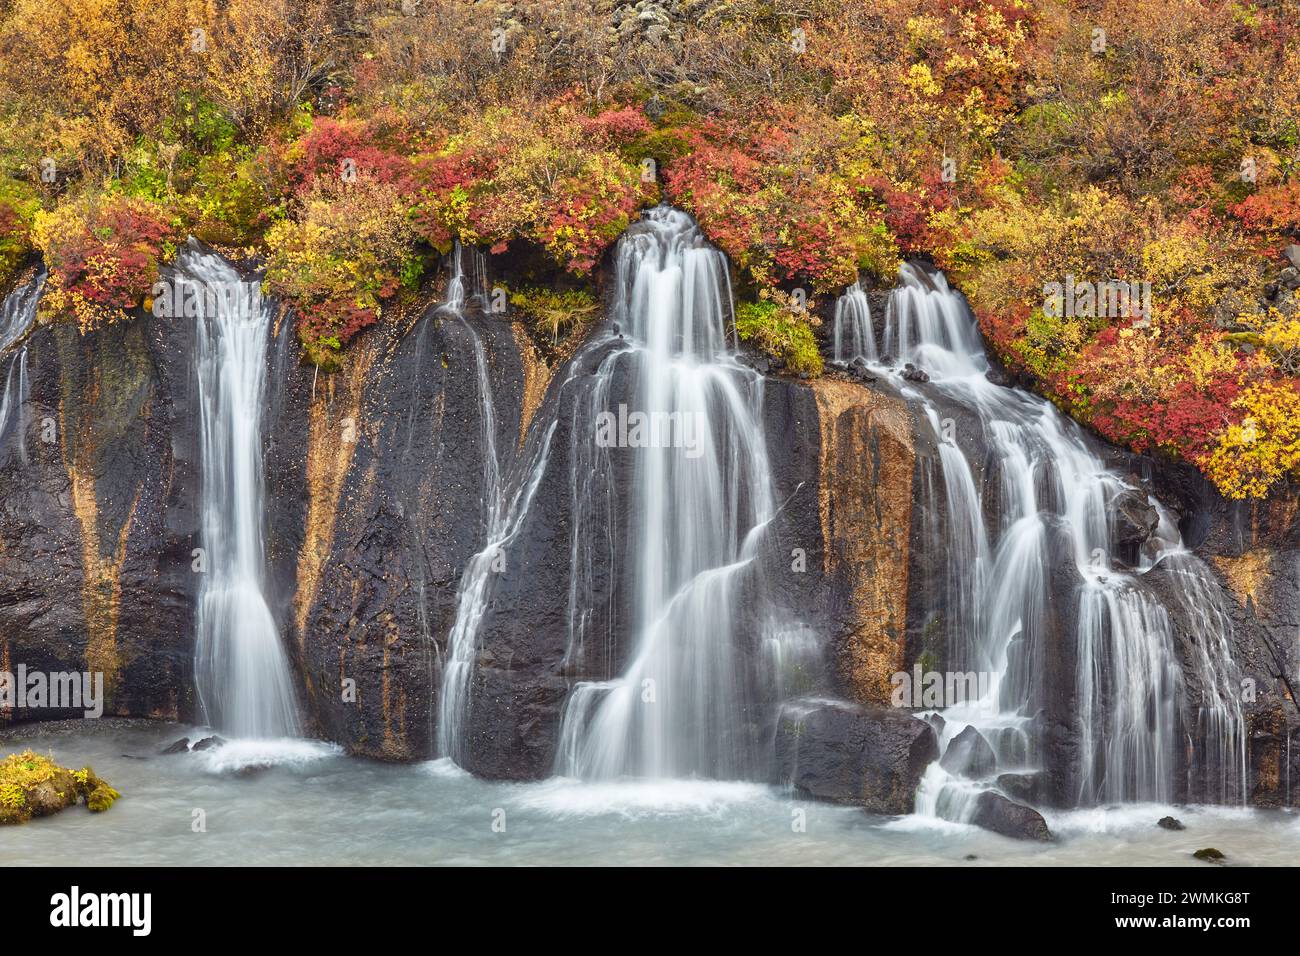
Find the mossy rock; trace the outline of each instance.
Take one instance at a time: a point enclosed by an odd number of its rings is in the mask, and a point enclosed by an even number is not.
[[[1211,847],[1194,851],[1193,855],[1196,859],[1208,862],[1220,862],[1225,858],[1225,854],[1215,848]]]
[[[57,765],[49,758],[27,750],[0,760],[0,824],[23,823],[35,817],[52,815],[83,800],[91,811],[98,812],[108,809],[120,794],[87,767],[74,771]]]

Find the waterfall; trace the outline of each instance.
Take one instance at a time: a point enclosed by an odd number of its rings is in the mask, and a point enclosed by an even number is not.
[[[847,363],[859,358],[867,362],[875,362],[878,358],[869,304],[866,294],[859,282],[854,282],[841,296],[836,303],[833,330],[833,358],[836,363]]]
[[[1142,585],[1141,574],[1158,565],[1174,574],[1186,612],[1203,623],[1200,685],[1209,687],[1199,720],[1209,751],[1206,759],[1244,778],[1242,720],[1229,648],[1230,625],[1205,568],[1183,548],[1169,522],[1162,523],[1163,549],[1142,567],[1127,570],[1113,562],[1109,510],[1116,495],[1133,491],[1090,450],[1079,429],[1044,399],[988,381],[989,363],[969,308],[943,277],[905,263],[887,309],[883,349],[900,367],[909,363],[929,374],[929,386],[900,383],[905,395],[920,404],[939,448],[944,507],[936,509],[942,532],[929,528],[928,541],[941,541],[947,570],[942,585],[951,668],[989,673],[989,689],[983,699],[963,701],[945,709],[941,748],[970,725],[987,739],[997,758],[997,770],[974,781],[951,774],[935,763],[924,777],[916,802],[920,813],[965,820],[974,809],[973,795],[992,786],[996,773],[1042,769],[1042,743],[1036,723],[1045,704],[1042,660],[1052,631],[1050,543],[1063,531],[1078,578],[1077,611],[1078,802],[1173,799],[1185,683],[1171,614]],[[961,428],[979,427],[983,452],[972,458],[959,441]],[[974,415],[957,420],[941,418],[947,408]],[[1218,792],[1237,792],[1241,781],[1224,781]]]
[[[191,243],[182,253],[176,268],[176,315],[195,316],[195,366],[199,406],[201,454],[200,522],[206,573],[202,576],[196,614],[196,681],[203,713],[210,724],[236,737],[265,738],[297,735],[299,727],[294,691],[279,631],[264,591],[262,435],[268,336],[273,314],[256,281],[246,281],[226,260]]]
[[[456,616],[449,634],[447,653],[443,668],[436,737],[436,754],[462,765],[466,759],[468,718],[472,701],[470,691],[482,620],[490,605],[494,576],[505,571],[506,550],[519,532],[544,472],[555,422],[551,423],[537,456],[513,490],[504,483],[497,448],[495,408],[487,354],[481,338],[463,314],[468,296],[482,302],[486,296],[485,257],[479,250],[471,250],[471,273],[467,276],[464,270],[464,251],[458,242],[451,257],[447,296],[438,312],[463,324],[473,345],[481,406],[481,432],[484,451],[483,504],[485,519],[485,546],[473,556],[461,576],[457,595]]]
[[[0,363],[4,364],[3,392],[0,396],[0,444],[12,431],[19,459],[25,466],[28,462],[23,408],[28,400],[29,386],[27,368],[27,348],[25,344],[15,346],[33,325],[45,277],[41,274],[14,290],[0,305]]]
[[[737,362],[726,341],[732,306],[726,258],[707,243],[687,214],[662,206],[647,212],[621,239],[616,251],[615,325],[591,347],[606,350],[574,423],[574,536],[567,667],[578,667],[586,658],[585,631],[594,614],[588,582],[592,562],[611,545],[610,519],[627,521],[622,588],[614,603],[627,608],[630,652],[621,664],[608,647],[602,659],[609,670],[622,666],[618,676],[575,682],[565,706],[555,769],[564,775],[603,780],[624,776],[737,778],[754,773],[756,749],[747,723],[754,683],[747,661],[759,655],[772,630],[744,585],[756,573],[762,536],[774,513],[773,491],[761,421],[762,378]]]

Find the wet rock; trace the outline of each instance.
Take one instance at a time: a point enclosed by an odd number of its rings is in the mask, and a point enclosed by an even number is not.
[[[1179,820],[1171,816],[1166,816],[1157,821],[1157,826],[1163,829],[1173,831],[1181,831],[1185,829],[1185,825]]]
[[[951,774],[977,778],[987,776],[996,770],[996,755],[987,741],[974,726],[967,726],[949,744],[940,762],[941,766]]]
[[[832,802],[860,806],[873,813],[902,815],[914,810],[915,792],[926,767],[938,756],[937,738],[929,725],[904,711],[881,707],[867,707],[832,701],[792,701],[783,708],[777,729],[775,761],[778,782],[792,784],[798,793]]]
[[[1033,809],[1016,803],[993,791],[984,791],[978,798],[975,812],[970,821],[976,825],[1001,835],[1017,839],[1050,841],[1052,836],[1043,817]]]
[[[941,735],[946,724],[944,718],[939,713],[931,713],[922,718],[934,728],[936,735]]]
[[[1042,802],[1047,788],[1046,775],[1040,772],[1033,773],[1004,773],[999,775],[996,781],[999,788],[1010,798],[1016,801],[1031,804]]]
[[[1118,547],[1139,546],[1147,541],[1155,531],[1159,523],[1159,514],[1156,508],[1150,504],[1145,493],[1130,489],[1123,492],[1116,496],[1111,503],[1111,517],[1113,533],[1113,541]]]
[[[985,375],[986,380],[995,385],[1003,387],[1007,387],[1011,385],[1011,379],[1001,368],[993,367],[988,370]]]
[[[193,750],[197,752],[212,749],[216,749],[223,746],[228,742],[216,734],[202,739],[193,745]]]
[[[170,755],[189,751],[190,747],[190,742],[188,737],[182,737],[171,744],[159,752],[162,755]]]
[[[1192,855],[1197,859],[1206,862],[1219,863],[1225,859],[1225,855],[1216,848],[1211,847],[1201,849],[1194,851]]]
[[[902,375],[905,380],[916,383],[924,383],[930,380],[928,373],[923,370],[918,368],[911,363],[906,363]]]
[[[898,399],[850,383],[821,379],[813,384],[818,425],[814,435],[819,438],[820,465],[808,486],[826,495],[810,502],[813,513],[790,524],[792,543],[803,538],[809,526],[823,526],[829,604],[835,611],[829,626],[829,661],[837,678],[833,694],[864,704],[891,704],[892,676],[906,656],[909,535],[913,509],[913,478],[916,468],[912,422],[907,407]],[[808,449],[787,456],[783,441],[779,467],[788,488],[805,481],[791,466],[808,455]],[[798,433],[802,413],[794,404],[786,421],[772,420],[766,432],[771,435]],[[791,594],[789,606],[809,606],[808,596]],[[795,575],[799,580],[810,580],[812,575]]]

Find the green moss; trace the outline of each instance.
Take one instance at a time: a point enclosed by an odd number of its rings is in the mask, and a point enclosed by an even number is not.
[[[23,823],[34,817],[55,813],[83,799],[91,811],[98,812],[108,809],[121,794],[96,775],[88,766],[75,771],[60,766],[48,757],[27,750],[0,760],[0,824]]]
[[[527,288],[510,294],[510,303],[532,321],[537,334],[550,334],[552,341],[558,340],[561,328],[570,331],[590,321],[599,310],[599,303],[589,291],[581,288],[561,291],[554,291],[542,288]]]
[[[735,314],[735,328],[739,339],[753,344],[781,364],[790,372],[815,377],[822,373],[824,365],[811,325],[805,313],[799,313],[783,307],[775,301],[739,302]]]

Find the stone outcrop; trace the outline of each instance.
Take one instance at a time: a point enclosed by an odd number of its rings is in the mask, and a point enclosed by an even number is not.
[[[190,713],[192,702],[192,601],[191,541],[194,530],[192,444],[175,422],[189,395],[186,333],[148,315],[82,335],[72,325],[38,326],[26,340],[29,392],[20,421],[21,449],[11,433],[0,464],[0,670],[13,670],[19,663],[46,672],[91,671],[105,676],[105,713],[177,718]],[[81,716],[72,710],[15,711],[0,718],[14,720]]]
[[[939,755],[937,737],[929,724],[897,709],[856,705],[843,702],[810,699],[790,701],[783,706],[776,733],[776,780],[790,786],[801,795],[858,806],[877,814],[905,814],[913,811],[917,787],[925,770]]]
[[[1010,838],[1043,841],[1049,841],[1053,838],[1043,816],[1031,808],[1016,803],[993,791],[985,791],[978,796],[971,822],[980,827]]]

